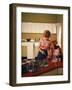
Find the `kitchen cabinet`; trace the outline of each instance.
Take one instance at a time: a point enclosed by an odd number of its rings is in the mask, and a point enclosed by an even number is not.
[[[36,23],[28,22],[24,22],[21,24],[22,32],[23,33],[42,33],[46,30],[48,30],[52,33],[56,33],[56,25],[58,24],[54,23]]]
[[[22,42],[22,57],[27,57],[27,59],[32,59],[36,57],[38,52],[38,50],[39,42]]]

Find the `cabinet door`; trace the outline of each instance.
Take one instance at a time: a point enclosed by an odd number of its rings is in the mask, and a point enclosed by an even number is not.
[[[61,24],[57,24],[57,41],[59,46],[61,47],[61,43],[62,35],[62,28]]]
[[[46,30],[48,30],[52,33],[56,33],[56,24],[50,23],[35,23],[27,22],[23,22],[22,25],[22,32],[25,33],[42,33]]]
[[[54,33],[55,35],[56,31],[56,24],[52,24],[51,27],[52,25],[52,33]]]
[[[27,46],[21,46],[21,56],[23,57],[27,57]]]

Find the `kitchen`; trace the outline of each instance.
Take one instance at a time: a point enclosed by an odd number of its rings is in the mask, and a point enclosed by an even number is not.
[[[63,15],[51,14],[46,14],[30,13],[22,13],[22,17],[21,21],[22,19],[21,28],[22,31],[21,36],[21,42],[22,40],[21,45],[22,45],[21,47],[22,63],[23,68],[22,71],[22,74],[24,77],[23,73],[26,73],[27,72],[23,72],[25,70],[26,70],[26,63],[30,63],[31,62],[27,60],[33,60],[34,64],[35,62],[35,60],[34,60],[37,56],[39,48],[39,41],[41,37],[43,32],[45,31],[43,30],[50,30],[51,34],[52,34],[51,37],[51,41],[57,41],[59,46],[60,46],[62,50],[63,46],[63,37],[62,39],[63,35]],[[47,75],[52,75],[56,75],[61,73],[61,74],[63,73],[62,68],[62,67],[54,70],[57,70],[52,72],[54,73],[50,72],[52,73],[50,74],[49,73],[51,70],[50,70]],[[43,71],[42,73],[39,74],[39,73],[34,76],[42,75],[45,75]],[[32,73],[31,71],[29,74]]]

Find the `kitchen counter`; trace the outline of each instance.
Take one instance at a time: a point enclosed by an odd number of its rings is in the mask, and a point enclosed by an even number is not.
[[[30,43],[34,44],[35,46],[39,46],[39,42],[33,41],[28,41],[30,42],[24,41],[23,41],[21,45],[24,46],[26,46]]]

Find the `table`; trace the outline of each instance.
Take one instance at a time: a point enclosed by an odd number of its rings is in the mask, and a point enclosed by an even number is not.
[[[63,61],[51,62],[53,61],[48,61],[48,66],[44,67],[40,67],[37,71],[33,72],[30,72],[22,73],[22,77],[26,77],[39,76],[43,73],[44,73],[48,72],[57,68],[63,68]],[[27,63],[23,63],[22,66],[25,65],[27,65]],[[30,63],[30,62],[29,61],[29,63]]]

